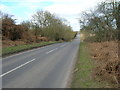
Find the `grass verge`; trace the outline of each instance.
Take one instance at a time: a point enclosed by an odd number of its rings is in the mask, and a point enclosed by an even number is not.
[[[81,42],[80,45],[79,51],[76,64],[75,67],[72,79],[71,88],[100,88],[104,87],[104,83],[99,82],[95,81],[92,77],[92,70],[95,66],[94,61],[93,63],[91,59],[90,61],[88,49],[87,46],[87,44],[83,42]]]
[[[50,41],[48,42],[44,42],[31,44],[22,45],[10,47],[4,48],[2,50],[2,54],[3,56],[15,53],[27,50],[40,47],[52,44],[59,43],[56,41]]]

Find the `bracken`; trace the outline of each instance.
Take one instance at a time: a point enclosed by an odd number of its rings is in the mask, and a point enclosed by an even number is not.
[[[95,60],[96,67],[95,67],[93,71],[94,79],[96,76],[99,77],[100,81],[106,81],[110,83],[112,83],[113,87],[120,87],[120,62],[118,50],[119,49],[118,46],[118,42],[116,41],[108,41],[110,42],[106,41],[108,42],[94,43],[89,43],[90,51],[91,59],[94,60]]]

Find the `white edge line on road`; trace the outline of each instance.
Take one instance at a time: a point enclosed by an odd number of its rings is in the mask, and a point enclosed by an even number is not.
[[[48,54],[49,54],[49,53],[54,51],[58,49],[59,48],[54,48],[56,49],[51,50],[45,53]]]
[[[1,77],[2,77],[18,69],[26,65],[26,64],[30,64],[28,63],[35,61],[33,60],[37,60],[35,58],[31,60],[15,68],[1,75],[0,76]]]

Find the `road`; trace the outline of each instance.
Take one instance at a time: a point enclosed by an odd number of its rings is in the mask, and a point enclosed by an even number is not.
[[[24,52],[19,53],[14,55],[3,58],[2,63],[2,73],[0,76],[1,79],[2,77],[2,87],[5,88],[64,88],[66,87],[69,80],[69,76],[70,76],[73,65],[74,64],[76,55],[79,47],[79,43],[80,43],[79,37],[76,38],[76,39],[70,42],[67,42],[50,45],[43,47],[31,50]]]

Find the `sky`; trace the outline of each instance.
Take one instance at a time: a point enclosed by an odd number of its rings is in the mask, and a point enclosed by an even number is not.
[[[32,15],[38,10],[46,10],[60,17],[61,18],[63,18],[67,20],[73,29],[75,31],[79,31],[80,29],[79,21],[80,15],[82,12],[87,10],[92,9],[97,5],[97,3],[101,2],[103,0],[1,0],[0,3],[0,10],[5,13],[7,13],[11,15],[15,15],[14,16],[13,18],[17,19],[16,22],[17,24],[18,22],[18,24],[24,20],[30,20]]]

